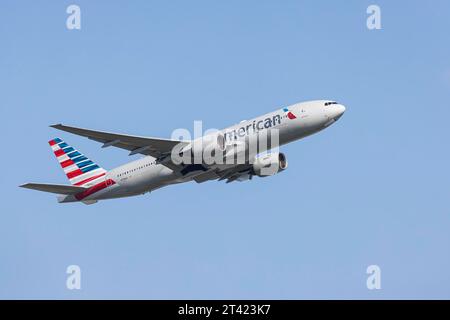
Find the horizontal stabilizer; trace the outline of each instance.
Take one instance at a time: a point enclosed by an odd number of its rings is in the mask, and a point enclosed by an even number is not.
[[[86,188],[77,186],[66,185],[52,184],[30,183],[25,184],[20,186],[21,187],[36,190],[46,192],[65,195],[73,195],[81,192],[85,190],[86,190]]]

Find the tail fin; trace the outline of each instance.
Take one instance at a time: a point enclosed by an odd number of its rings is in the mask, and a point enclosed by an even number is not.
[[[75,149],[70,146],[62,140],[58,138],[49,141],[49,144],[68,179],[69,179],[72,185],[78,186],[82,186],[105,175],[107,171],[99,166]]]

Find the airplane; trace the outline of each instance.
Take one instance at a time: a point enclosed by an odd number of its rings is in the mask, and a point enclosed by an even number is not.
[[[130,151],[129,155],[142,154],[144,157],[107,171],[59,138],[50,140],[49,144],[71,185],[32,183],[23,184],[20,187],[57,194],[58,203],[80,202],[87,204],[93,204],[101,200],[128,197],[144,194],[169,185],[193,181],[200,183],[212,180],[216,180],[229,182],[251,180],[253,176],[266,177],[284,171],[287,167],[287,158],[282,152],[273,152],[272,140],[276,142],[275,148],[321,131],[337,121],[344,113],[346,109],[344,105],[332,100],[316,100],[293,104],[250,120],[246,120],[217,132],[212,136],[208,135],[192,140],[178,140],[136,136],[92,130],[59,124],[49,126],[56,129],[82,136],[101,143],[103,148],[112,146]],[[240,155],[244,154],[240,161],[209,161],[205,158],[193,163],[185,160],[193,159],[193,149],[197,144],[204,148],[213,146],[211,154],[216,159],[235,159]],[[263,146],[250,151],[252,143]],[[268,173],[263,171],[269,167],[273,169]],[[269,133],[278,133],[268,139]],[[263,136],[269,143],[262,143]]]

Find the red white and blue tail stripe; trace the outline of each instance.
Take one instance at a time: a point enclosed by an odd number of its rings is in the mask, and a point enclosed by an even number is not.
[[[104,177],[107,171],[99,166],[75,149],[70,146],[59,138],[54,139],[49,141],[49,144],[68,179],[69,179],[72,185],[79,186],[90,184],[99,178]]]

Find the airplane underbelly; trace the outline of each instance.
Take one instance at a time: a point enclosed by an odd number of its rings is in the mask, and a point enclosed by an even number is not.
[[[158,165],[150,169],[139,172],[134,173],[130,176],[125,179],[119,180],[118,183],[125,193],[130,193],[137,194],[147,192],[156,189],[168,183],[171,179],[175,179],[173,171],[166,167],[161,165]]]

